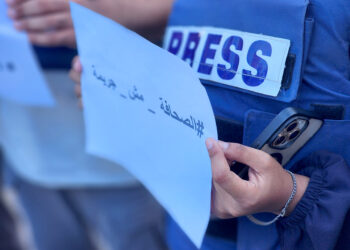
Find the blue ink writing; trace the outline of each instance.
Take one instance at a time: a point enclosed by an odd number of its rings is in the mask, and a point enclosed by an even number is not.
[[[196,122],[196,119],[191,116],[190,117],[185,119],[179,116],[179,115],[176,111],[172,111],[170,104],[165,99],[164,101],[162,97],[160,97],[161,104],[160,107],[164,112],[167,115],[177,121],[189,127],[195,131],[200,138],[202,137],[204,129],[204,125],[202,121],[198,120]]]

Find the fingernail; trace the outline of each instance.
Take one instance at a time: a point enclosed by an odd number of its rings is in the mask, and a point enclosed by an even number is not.
[[[73,67],[74,71],[79,72],[81,71],[81,65],[79,60],[75,60],[74,65],[73,63]]]
[[[213,147],[214,143],[214,140],[211,138],[208,138],[206,141],[206,146],[209,152]]]
[[[220,147],[224,150],[225,150],[229,147],[229,143],[221,141],[218,142]]]

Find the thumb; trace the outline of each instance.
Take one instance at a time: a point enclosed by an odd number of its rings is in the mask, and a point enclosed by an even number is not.
[[[227,192],[234,196],[243,194],[247,191],[248,183],[233,172],[231,171],[226,159],[223,151],[216,140],[211,138],[206,139],[206,144],[211,162],[213,181],[223,188]]]
[[[82,67],[79,56],[75,56],[72,62],[72,66],[73,70],[77,72],[77,73],[81,73],[82,71]]]

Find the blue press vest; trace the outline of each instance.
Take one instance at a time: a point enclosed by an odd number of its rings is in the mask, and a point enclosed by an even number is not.
[[[291,41],[291,47],[289,53],[296,55],[292,79],[290,87],[286,89],[281,89],[277,97],[269,97],[213,82],[202,81],[208,92],[215,114],[244,124],[244,136],[243,143],[249,145],[259,134],[277,113],[288,106],[297,107],[307,110],[311,110],[314,104],[331,105],[344,108],[343,120],[326,120],[322,128],[295,156],[285,168],[290,168],[293,164],[311,153],[320,150],[326,150],[340,154],[350,163],[350,61],[349,57],[350,25],[350,0],[296,0],[292,1],[272,0],[177,0],[174,6],[173,12],[169,20],[169,26],[194,26],[203,27],[207,26],[241,31],[287,39]],[[239,218],[237,245],[237,249],[269,249],[278,248],[278,239],[277,232],[274,226],[266,227],[255,226],[243,218]],[[222,249],[218,245],[216,249]]]

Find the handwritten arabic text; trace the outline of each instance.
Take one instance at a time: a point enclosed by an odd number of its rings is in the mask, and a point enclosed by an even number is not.
[[[179,115],[176,111],[172,109],[169,103],[162,97],[158,98],[161,102],[160,108],[164,114],[168,116],[190,128],[196,132],[197,136],[202,137],[204,132],[204,123],[201,121],[196,119],[192,116],[189,116],[189,118],[185,118]],[[103,74],[98,74],[94,65],[92,65],[93,71],[93,75],[95,79],[101,82],[103,86],[110,89],[114,92],[117,88],[117,85],[113,79],[107,79]],[[127,95],[123,94],[124,93],[119,93],[119,97],[127,100],[144,102],[145,100],[144,95],[140,93],[136,85],[133,85],[133,89],[129,90]],[[146,110],[155,116],[157,112],[154,109],[148,108]]]

